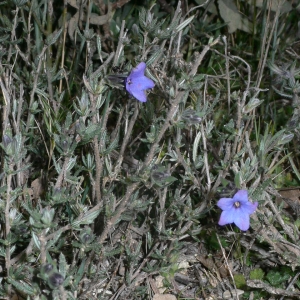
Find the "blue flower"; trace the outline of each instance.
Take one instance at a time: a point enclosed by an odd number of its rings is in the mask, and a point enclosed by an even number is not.
[[[244,231],[248,230],[250,225],[250,214],[254,213],[258,205],[258,202],[253,203],[248,200],[248,194],[247,190],[240,190],[231,198],[222,198],[218,201],[217,206],[223,210],[218,224],[222,226],[231,223],[235,223],[235,225]]]
[[[145,76],[144,74],[146,67],[146,66],[145,62],[141,62],[134,68],[126,79],[125,84],[127,92],[138,100],[142,102],[146,102],[147,100],[146,96],[145,91],[146,90],[154,87],[155,85],[153,81]]]

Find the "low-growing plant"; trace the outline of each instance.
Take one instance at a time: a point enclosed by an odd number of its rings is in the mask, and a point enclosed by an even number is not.
[[[239,25],[229,24],[225,11],[220,11],[214,24],[207,24],[204,16],[208,9],[203,1],[160,1],[142,6],[132,1],[42,1],[12,0],[1,3],[0,34],[1,138],[0,210],[1,222],[0,253],[2,262],[0,297],[11,300],[16,295],[21,299],[151,299],[152,293],[167,292],[191,298],[208,291],[216,294],[213,276],[236,288],[293,296],[298,295],[299,291],[282,291],[289,278],[299,266],[298,228],[291,217],[283,217],[286,211],[274,201],[282,198],[277,189],[281,181],[275,178],[283,172],[297,184],[300,178],[297,171],[298,157],[293,155],[293,142],[299,139],[298,111],[299,73],[296,60],[285,66],[275,62],[276,50],[270,51],[271,39],[280,36],[279,24],[282,16],[274,11],[273,6],[260,8],[271,27],[263,27],[259,61],[248,61],[241,51],[230,51],[230,42],[221,30],[244,30],[253,37],[256,33],[240,24],[246,18],[239,15]],[[280,281],[276,272],[258,271],[276,265],[286,265],[289,270]],[[277,96],[293,100],[286,114],[277,109]],[[229,1],[217,1],[220,8],[227,4],[235,17],[240,13]],[[203,273],[211,284],[204,287]],[[159,275],[163,277],[164,286],[158,286]],[[236,40],[244,44],[244,38],[236,34]],[[269,82],[262,79],[270,71]]]

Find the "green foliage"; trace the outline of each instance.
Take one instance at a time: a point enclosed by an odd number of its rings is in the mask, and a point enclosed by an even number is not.
[[[263,299],[267,297],[268,297],[268,293],[262,291],[258,291],[254,290],[256,291],[250,291],[252,292],[244,291],[246,292],[242,295],[242,299],[249,299],[249,298],[251,294],[251,298],[252,296],[254,300],[258,300]]]
[[[274,270],[272,270],[267,273],[266,278],[270,283],[273,286],[277,287],[281,286],[282,283],[286,281],[290,278],[290,274],[287,273],[282,270],[278,271]]]
[[[215,250],[219,250],[221,249],[217,236],[216,232],[212,232],[208,238],[207,236],[207,244],[210,249]],[[221,237],[220,238],[221,246],[226,248],[228,245],[225,238]]]
[[[235,284],[237,288],[242,289],[246,286],[246,281],[244,275],[240,274],[235,274],[234,277]]]
[[[261,280],[263,279],[265,274],[263,270],[260,268],[256,268],[258,269],[251,270],[249,277],[251,280],[255,280],[256,279]]]
[[[251,268],[249,280],[266,280],[274,287],[284,287],[299,264],[297,241],[299,234],[286,207],[277,207],[274,200],[280,196],[274,186],[299,183],[299,90],[299,63],[295,43],[298,11],[285,0],[278,15],[273,3],[265,0],[261,6],[248,1],[236,2],[223,0],[207,3],[201,0],[181,1],[39,1],[12,0],[0,2],[0,79],[1,127],[0,218],[1,222],[0,253],[3,264],[0,291],[2,299],[15,297],[41,299],[149,299],[149,284],[154,287],[162,276],[166,291],[187,298],[193,297],[181,285],[191,284],[197,296],[203,292],[188,276],[201,281],[203,277],[212,278],[210,272],[223,269],[216,262],[226,254],[227,262],[236,258],[236,253],[243,253],[235,263]],[[251,220],[251,230],[244,234],[228,225],[223,229],[217,225],[220,212],[214,205],[220,197],[232,197],[238,189],[248,189],[251,200],[259,201],[260,207]],[[128,74],[141,60],[147,64],[145,75],[155,81],[155,87],[147,93],[147,103],[141,103],[128,95],[123,84]],[[234,276],[236,287],[247,290],[247,282],[244,273]],[[267,298],[267,291],[256,291],[254,296]],[[269,269],[273,264],[286,264],[287,268]],[[259,261],[260,268],[253,269],[254,261]]]

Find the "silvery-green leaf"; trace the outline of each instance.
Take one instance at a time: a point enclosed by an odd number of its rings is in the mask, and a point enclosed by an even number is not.
[[[264,101],[262,100],[257,99],[259,98],[251,98],[248,104],[243,108],[243,112],[245,113],[249,113],[250,112],[257,107]]]
[[[95,94],[95,93],[92,87],[88,81],[87,77],[84,75],[83,76],[83,81],[85,86],[90,93]]]
[[[6,34],[8,35],[4,35],[0,37],[0,43],[1,43],[9,39],[10,37],[10,35]]]
[[[55,211],[53,208],[49,210],[47,209],[43,212],[43,216],[42,214],[41,220],[45,225],[50,226],[54,216],[55,212]]]
[[[293,139],[294,135],[293,133],[288,133],[290,134],[284,134],[278,142],[278,145],[280,145],[288,143]]]
[[[77,156],[74,157],[69,159],[68,166],[67,164],[66,170],[69,171],[75,166],[76,162]]]
[[[67,269],[67,264],[66,259],[62,252],[61,251],[59,258],[59,271],[61,275],[65,278],[66,277]]]
[[[200,140],[201,136],[201,132],[197,132],[199,133],[197,134],[193,145],[193,161],[196,162],[197,155],[198,151],[198,147]]]
[[[54,32],[48,36],[46,40],[46,44],[49,46],[55,43],[59,37],[62,31],[62,28],[56,32]]]
[[[40,250],[40,243],[39,239],[33,231],[32,232],[32,237],[35,244],[38,249]]]
[[[176,27],[176,31],[178,31],[178,32],[182,30],[192,21],[195,16],[196,15],[194,15],[190,17],[184,21]]]
[[[16,289],[21,291],[29,297],[30,296],[35,296],[36,294],[36,292],[34,288],[33,288],[28,284],[23,281],[17,280],[19,281],[12,279],[14,278],[9,277],[8,280],[9,283],[13,285]]]
[[[79,217],[78,219],[73,222],[72,223],[72,227],[76,227],[75,228],[81,225],[84,225],[91,224],[94,220],[99,214],[100,212],[100,210],[95,211],[90,213],[87,213],[83,216]]]

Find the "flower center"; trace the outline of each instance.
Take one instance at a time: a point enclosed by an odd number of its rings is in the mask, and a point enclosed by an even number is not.
[[[235,209],[236,208],[239,208],[241,205],[239,201],[236,201],[234,204]]]

